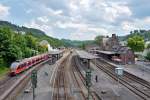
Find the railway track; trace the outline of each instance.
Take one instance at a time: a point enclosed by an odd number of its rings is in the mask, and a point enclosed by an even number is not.
[[[121,77],[119,77],[120,84],[121,84],[127,88],[138,96],[142,99],[145,100],[149,100],[150,98],[150,83],[142,79],[127,72],[124,72],[124,75]],[[98,68],[107,74],[112,78],[117,81],[118,79],[118,78],[115,73],[115,66],[113,66],[103,61],[98,61],[95,63]]]
[[[48,60],[40,63],[39,63],[25,72],[19,74],[19,75],[12,77],[8,76],[7,78],[0,82],[0,100],[4,100],[7,99],[9,100],[14,99],[18,92],[20,91],[21,87],[24,87],[25,83],[29,80],[29,76],[31,72],[33,69],[37,69],[37,70],[42,67],[39,66],[41,66],[47,62],[48,62]]]
[[[75,57],[72,58],[71,63],[72,63],[72,75],[74,78],[77,84],[79,89],[80,89],[80,93],[81,93],[82,97],[83,100],[86,100],[86,96],[83,90],[82,90],[82,85],[81,82],[83,83],[82,78],[80,75],[74,72],[78,72],[77,68],[76,68],[77,66],[75,61]],[[80,78],[80,80],[78,80],[77,75]],[[81,81],[81,82],[80,81]]]
[[[71,55],[68,56],[66,58],[58,67],[55,79],[54,80],[54,86],[53,86],[54,88],[52,96],[53,100],[76,100],[75,97],[73,97],[70,93],[69,85],[69,81],[70,81],[68,76],[66,75],[68,75],[66,71],[68,71],[66,68],[66,67],[68,63],[69,62],[67,62],[69,58],[71,59],[71,63],[69,67],[72,69],[69,72],[70,77],[71,76],[73,84],[76,84],[75,88],[79,90],[78,91],[80,97],[77,98],[81,100],[87,100],[87,88],[85,82],[85,78],[83,74],[81,73],[79,68],[77,67],[80,65],[75,56],[71,57],[70,57]],[[91,92],[91,94],[92,100],[101,100],[96,93],[96,92],[92,91],[94,92]]]
[[[67,61],[68,55],[63,61],[58,68],[58,69],[55,80],[53,81],[55,81],[54,84],[53,99],[54,100],[71,100],[71,98],[67,89],[68,89],[68,85],[67,78],[65,71],[67,69],[65,69],[67,62],[66,64]]]
[[[135,81],[140,84],[141,84],[147,88],[150,89],[150,82],[147,81],[132,74],[126,71],[124,71],[124,75],[130,79]],[[107,65],[111,68],[112,68],[113,71],[116,67],[109,64]],[[107,63],[103,61],[103,65],[105,63]]]
[[[82,67],[80,62],[78,58],[77,57],[76,55],[73,59],[74,59],[75,66],[74,66],[76,71],[77,71],[80,78],[84,86],[87,88],[86,85],[86,83],[84,75],[83,75],[78,67],[79,66],[81,66]],[[101,100],[101,99],[97,93],[95,92],[97,91],[92,91],[90,94],[92,98],[92,100]]]
[[[18,75],[14,76],[13,77],[9,75],[9,72],[6,77],[6,78],[0,81],[0,95],[1,95],[8,89],[21,77],[23,77],[21,76],[27,72],[23,72]],[[26,70],[27,71],[30,69]],[[37,63],[37,65],[38,65],[38,64]],[[35,65],[34,64],[34,66],[35,66]]]
[[[13,85],[19,78],[20,77],[22,76],[17,76],[13,77],[7,76],[7,78],[1,81],[0,84],[0,95],[1,95]]]

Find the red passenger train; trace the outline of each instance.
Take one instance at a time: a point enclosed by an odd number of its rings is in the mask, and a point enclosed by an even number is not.
[[[39,63],[48,59],[48,58],[52,58],[51,55],[47,54],[40,54],[42,55],[33,56],[35,57],[26,58],[20,61],[16,61],[11,64],[10,69],[10,75],[13,76],[18,74],[30,68]]]

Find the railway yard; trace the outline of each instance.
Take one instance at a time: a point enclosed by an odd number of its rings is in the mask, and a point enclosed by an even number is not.
[[[76,50],[66,50],[61,58],[59,52],[51,53],[51,55],[55,55],[50,59],[50,58],[35,65],[31,68],[15,76],[9,76],[4,79],[0,81],[0,100],[56,100],[150,100],[150,80],[147,78],[142,78],[144,77],[148,77],[148,72],[145,72],[145,76],[141,77],[127,70],[123,70],[123,75],[120,76],[116,75],[116,69],[115,69],[118,65],[113,64],[110,62],[100,57],[84,51]],[[31,76],[33,70],[37,70],[37,85],[33,92],[33,88]],[[125,66],[121,65],[123,69]],[[33,97],[34,95],[35,93],[35,97]]]
[[[150,0],[20,0],[0,0],[0,100],[150,100],[150,10]]]

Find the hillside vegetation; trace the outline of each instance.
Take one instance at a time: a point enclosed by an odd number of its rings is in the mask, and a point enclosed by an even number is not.
[[[39,39],[40,40],[47,40],[50,44],[52,47],[58,47],[62,45],[64,45],[62,41],[60,40],[46,35],[45,32],[42,31],[38,29],[30,28],[29,28],[22,26],[21,27],[14,24],[9,23],[11,22],[4,21],[0,21],[0,28],[6,28],[6,27],[10,29],[12,31],[18,33],[25,34],[29,34]]]
[[[82,47],[82,45],[91,44],[95,42],[92,40],[88,40],[82,41],[76,40],[62,39],[62,43],[63,42],[65,47]]]
[[[118,37],[120,38],[120,40],[124,41],[131,37],[135,36],[136,35],[143,37],[145,41],[150,41],[150,30],[133,30],[135,31],[131,31],[129,35],[123,36]]]
[[[37,54],[38,53],[42,53],[46,51],[48,49],[39,45],[40,39],[37,38],[29,34],[25,34],[17,33],[8,28],[0,28],[0,42],[1,40],[0,47],[0,67],[6,67],[6,66],[8,67],[12,62],[16,60],[30,57]]]
[[[58,39],[48,36],[42,31],[37,29],[29,28],[25,27],[21,27],[10,23],[6,21],[0,21],[0,42],[1,40],[0,46],[0,72],[2,72],[1,70],[3,70],[10,66],[10,64],[16,60],[27,58],[44,52],[47,51],[47,48],[39,45],[39,43],[43,40],[47,40],[50,44],[51,46],[55,48],[60,46],[64,45],[62,41]]]

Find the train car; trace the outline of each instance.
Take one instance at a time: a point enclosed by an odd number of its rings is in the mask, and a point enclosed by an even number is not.
[[[11,64],[10,69],[10,75],[13,76],[18,74],[24,71],[37,64],[48,59],[49,58],[50,58],[52,57],[48,54],[40,54],[42,55],[33,56],[35,57],[26,58],[20,61],[16,61]]]

